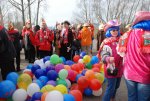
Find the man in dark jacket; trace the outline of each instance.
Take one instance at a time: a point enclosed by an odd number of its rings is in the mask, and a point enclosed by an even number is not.
[[[3,81],[4,80],[5,80],[8,73],[15,71],[14,63],[14,59],[16,55],[15,49],[13,44],[12,41],[11,41],[7,31],[4,27],[0,25],[0,67]]]

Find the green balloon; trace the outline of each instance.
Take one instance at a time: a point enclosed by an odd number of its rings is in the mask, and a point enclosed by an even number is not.
[[[50,59],[50,62],[55,65],[59,63],[60,61],[60,59],[58,55],[54,54],[53,54]]]
[[[6,100],[8,101],[13,101],[13,99],[11,97]]]
[[[68,71],[64,69],[63,69],[59,71],[59,78],[64,79],[66,79],[68,75]]]
[[[86,66],[87,69],[92,69],[92,64],[91,63],[87,63]]]
[[[59,63],[63,63],[63,61],[60,57],[59,59]]]
[[[61,79],[59,79],[58,81],[57,79],[57,83],[56,81],[57,85],[59,85],[61,84],[67,87],[67,84],[65,80]]]

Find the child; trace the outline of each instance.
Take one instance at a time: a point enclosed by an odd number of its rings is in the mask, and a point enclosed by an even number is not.
[[[106,90],[102,101],[114,101],[115,95],[118,88],[119,88],[122,75],[123,70],[122,65],[122,57],[121,57],[117,54],[117,50],[116,49],[120,34],[119,25],[118,21],[116,20],[112,20],[110,21],[105,25],[104,30],[107,33],[105,34],[106,38],[102,43],[99,50],[99,54],[97,55],[101,55],[101,58],[105,65],[104,67],[105,77],[106,77],[108,82]]]

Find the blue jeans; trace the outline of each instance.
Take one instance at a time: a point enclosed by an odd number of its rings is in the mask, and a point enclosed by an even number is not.
[[[116,93],[118,88],[119,88],[121,80],[121,78],[107,78],[108,83],[107,86],[105,93],[103,97],[102,101],[110,101],[111,98],[115,98]]]
[[[144,84],[136,82],[130,80],[126,80],[126,83],[128,91],[128,101],[150,101],[150,84]]]

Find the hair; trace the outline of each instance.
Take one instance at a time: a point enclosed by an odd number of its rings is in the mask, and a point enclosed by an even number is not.
[[[141,29],[145,30],[150,31],[150,20],[145,20],[143,21],[142,21],[136,24],[131,28],[135,29]]]
[[[118,30],[118,36],[117,36],[118,38],[121,34],[120,33],[120,27],[118,26],[115,26],[108,28],[105,35],[107,38],[112,37],[111,32],[110,31],[114,30]]]
[[[63,25],[64,24],[70,25],[70,22],[68,21],[64,21]]]

